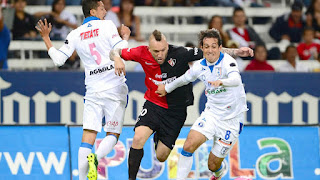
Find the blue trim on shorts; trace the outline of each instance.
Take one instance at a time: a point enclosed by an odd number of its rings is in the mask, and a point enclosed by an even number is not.
[[[129,97],[128,93],[127,95],[127,99],[125,108],[127,108]]]
[[[190,157],[194,154],[183,150],[182,149],[181,153],[183,156]]]
[[[92,146],[91,144],[82,142],[80,146],[80,147],[89,148],[87,149],[92,149],[93,148],[93,144]]]
[[[240,122],[240,127],[239,134],[241,134],[243,127],[243,123]]]
[[[219,169],[214,172],[216,172],[220,171],[222,168],[223,166],[222,163]]]

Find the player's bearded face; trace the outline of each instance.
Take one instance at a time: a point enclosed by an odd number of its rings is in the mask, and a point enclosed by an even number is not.
[[[203,51],[204,56],[206,59],[208,61],[212,63],[218,60],[220,55],[220,53],[222,46],[220,45],[219,47],[218,43],[218,39],[214,38],[204,38],[203,41],[203,46],[201,47]]]
[[[164,40],[160,41],[152,40],[154,41],[150,41],[149,46],[149,50],[153,57],[157,62],[159,64],[163,64],[165,61],[168,51],[168,43]]]

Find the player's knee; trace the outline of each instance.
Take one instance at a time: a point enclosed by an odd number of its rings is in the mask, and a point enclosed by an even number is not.
[[[161,162],[167,161],[165,160],[169,157],[167,155],[163,154],[157,154],[157,159]]]
[[[145,141],[145,140],[144,136],[136,135],[134,135],[132,146],[134,146],[136,148],[143,148]]]
[[[221,163],[213,162],[208,162],[208,169],[213,172],[217,171],[220,167],[221,165]]]
[[[196,148],[191,141],[187,141],[185,142],[183,147],[184,151],[191,153],[195,153],[193,152],[197,149]]]

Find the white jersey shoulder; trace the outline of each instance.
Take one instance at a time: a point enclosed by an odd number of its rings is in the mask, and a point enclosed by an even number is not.
[[[118,43],[122,41],[115,26],[112,21],[108,20],[92,20],[85,23],[76,29],[70,32],[66,39],[65,44],[60,50],[68,56],[70,57],[75,49],[79,56],[84,66],[86,79],[85,80],[86,87],[88,91],[96,92],[106,90],[114,87],[125,82],[124,76],[118,77],[114,74],[114,62],[110,60],[109,53],[114,46]]]

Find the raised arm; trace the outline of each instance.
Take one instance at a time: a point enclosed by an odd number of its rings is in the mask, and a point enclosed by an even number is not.
[[[238,56],[242,57],[246,57],[249,56],[253,57],[254,54],[252,49],[248,47],[242,47],[238,49],[228,48],[222,48],[221,52],[222,51],[224,53],[226,53],[235,58]]]
[[[42,20],[39,20],[36,27],[35,27],[39,32],[47,48],[49,56],[53,61],[56,66],[60,66],[64,64],[65,62],[69,57],[64,53],[60,51],[53,47],[52,43],[50,39],[49,35],[51,31],[52,27],[51,23],[48,24],[46,19],[44,19],[44,23]]]

